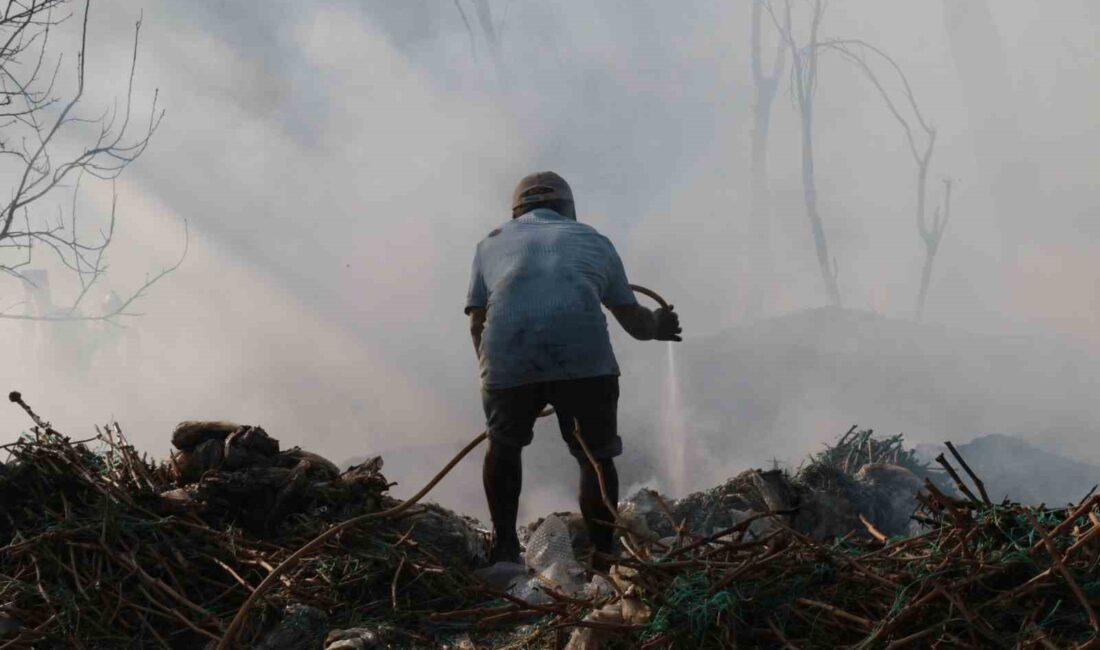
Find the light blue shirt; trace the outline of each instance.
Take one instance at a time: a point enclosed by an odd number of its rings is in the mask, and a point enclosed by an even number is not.
[[[494,230],[477,245],[465,309],[486,308],[487,316],[479,352],[482,387],[496,389],[549,381],[619,374],[619,369],[613,353],[601,304],[609,307],[636,303],[621,261],[612,243],[593,228],[546,209],[536,209]]]

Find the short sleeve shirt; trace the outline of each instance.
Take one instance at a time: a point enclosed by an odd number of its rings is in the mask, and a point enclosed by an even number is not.
[[[536,209],[494,230],[477,245],[465,309],[485,308],[487,313],[480,351],[480,371],[483,388],[496,389],[549,381],[619,374],[601,305],[611,307],[636,303],[621,261],[611,242],[593,228],[547,209]]]

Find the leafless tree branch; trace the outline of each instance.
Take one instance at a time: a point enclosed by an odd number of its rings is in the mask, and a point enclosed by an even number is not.
[[[827,296],[831,304],[837,306],[841,304],[837,270],[831,262],[825,230],[818,208],[816,181],[814,166],[814,99],[817,86],[818,68],[819,30],[826,6],[823,0],[812,0],[809,34],[805,45],[799,45],[795,34],[791,0],[784,0],[782,21],[768,1],[763,5],[787,47],[792,59],[791,74],[791,86],[800,118],[801,134],[801,172],[804,202],[813,240],[819,268]]]
[[[468,33],[470,43],[471,55],[476,65],[480,66],[478,51],[476,45],[476,39],[474,31],[460,0],[453,0],[456,8]]]
[[[916,199],[915,220],[919,234],[925,246],[925,258],[914,316],[917,321],[922,320],[934,260],[950,209],[951,181],[945,181],[944,221],[941,225],[938,208],[931,227],[927,224],[926,213],[927,177],[936,142],[937,132],[922,113],[909,80],[898,63],[878,47],[858,39],[821,41],[819,48],[823,51],[836,53],[857,67],[871,83],[883,100],[889,111],[902,128],[911,154],[916,165]],[[886,64],[901,84],[905,103],[911,116],[907,117],[882,82],[879,75],[868,61],[868,53]],[[917,135],[918,127],[923,137]]]
[[[768,181],[767,158],[772,105],[778,89],[780,77],[784,69],[787,46],[783,39],[779,40],[769,73],[765,74],[762,53],[764,0],[753,0],[750,37],[751,69],[755,93],[753,108],[753,124],[751,134],[751,165],[752,229],[754,245],[764,252],[762,257],[767,261],[771,252],[770,222],[771,195]],[[769,268],[762,282],[754,283],[751,287],[746,310],[750,316],[756,317],[763,307],[764,297],[769,284],[773,279]]]
[[[86,296],[108,270],[106,255],[114,236],[117,212],[117,195],[112,191],[111,207],[95,238],[83,234],[77,200],[84,176],[112,181],[144,152],[164,116],[155,92],[146,120],[134,120],[134,85],[142,20],[135,24],[126,92],[123,101],[92,117],[81,115],[86,86],[90,0],[83,1],[73,85],[66,98],[58,86],[65,54],[54,55],[50,32],[74,15],[65,11],[72,0],[11,0],[0,17],[0,153],[0,164],[16,165],[12,175],[17,179],[5,204],[0,202],[0,272],[33,285],[25,273],[38,249],[49,252],[56,263],[73,274],[79,289],[65,307],[52,313],[24,314],[0,313],[0,318],[32,320],[106,320],[133,314],[126,309],[160,279],[177,268],[182,259],[153,276],[132,293],[120,309],[108,309],[105,313],[85,316],[78,311]],[[73,191],[67,214],[59,206],[55,218],[45,202],[63,189]],[[75,152],[64,150],[62,140],[69,142],[92,124],[93,136]],[[187,249],[185,226],[184,255]]]
[[[463,5],[462,0],[452,0],[460,16],[469,37],[471,53],[476,67],[481,68],[481,59],[477,43],[477,36],[475,32],[479,30],[489,55],[498,83],[505,83],[505,67],[502,57],[502,43],[501,39],[504,23],[503,19],[494,23],[493,12],[488,0],[468,0],[472,6],[473,15],[476,19],[477,30]],[[505,17],[509,6],[505,6]]]
[[[951,216],[951,196],[953,183],[951,179],[944,179],[944,196],[942,216],[939,207],[935,210],[932,225],[928,226],[922,218],[918,223],[918,230],[925,247],[926,253],[922,271],[921,283],[917,298],[914,318],[918,321],[922,320],[931,278],[934,260],[939,246]]]

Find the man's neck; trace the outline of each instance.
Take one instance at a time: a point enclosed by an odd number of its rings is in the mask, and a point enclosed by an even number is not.
[[[548,208],[538,208],[518,217],[522,220],[525,216],[534,219],[561,220],[575,220],[552,209]]]

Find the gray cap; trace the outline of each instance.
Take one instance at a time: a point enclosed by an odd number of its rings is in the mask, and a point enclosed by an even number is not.
[[[512,205],[513,209],[534,203],[551,200],[562,200],[573,201],[573,196],[570,186],[560,175],[551,171],[544,171],[527,175],[518,183],[513,194]]]

